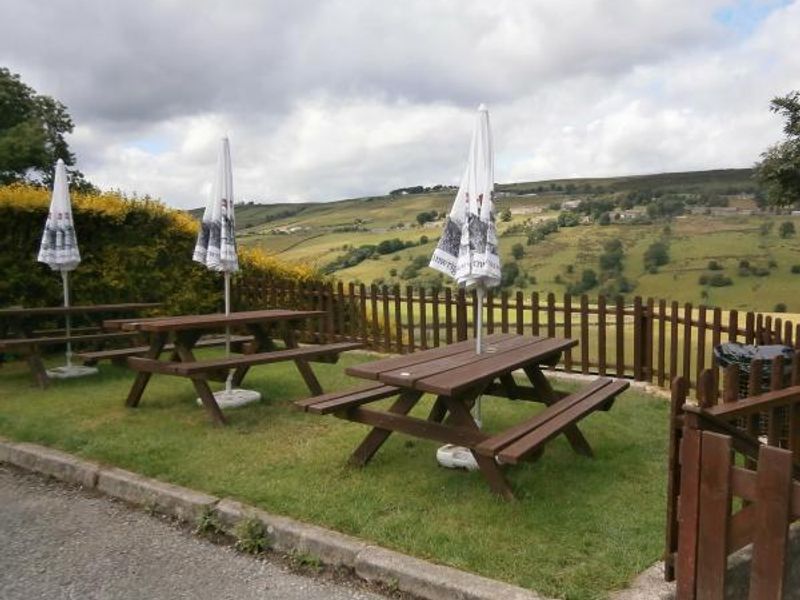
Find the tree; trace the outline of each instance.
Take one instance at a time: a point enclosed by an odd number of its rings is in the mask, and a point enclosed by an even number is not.
[[[520,243],[515,243],[511,249],[512,255],[515,260],[520,260],[524,255],[524,246]]]
[[[788,206],[800,201],[800,91],[793,91],[785,96],[773,98],[770,105],[770,111],[779,114],[785,118],[784,130],[785,140],[768,148],[762,155],[762,161],[755,165],[756,176],[766,190],[768,203],[777,206]]]
[[[650,245],[645,252],[644,257],[644,264],[646,269],[652,272],[654,270],[658,267],[667,264],[669,261],[668,245],[662,241],[657,241]]]
[[[512,262],[503,264],[501,268],[501,279],[500,286],[504,288],[509,287],[515,282],[520,273],[517,263]]]
[[[791,237],[795,235],[796,231],[795,225],[790,221],[785,221],[780,224],[779,230],[779,236],[782,238],[786,238]]]
[[[65,106],[60,102],[48,96],[38,94],[21,80],[18,74],[12,74],[8,69],[0,67],[0,183],[4,184],[23,181],[38,182],[48,185],[52,184],[55,163],[60,158],[69,166],[75,165],[75,157],[63,136],[73,131],[73,123]],[[72,186],[82,191],[89,191],[94,189],[77,169],[67,169]]]

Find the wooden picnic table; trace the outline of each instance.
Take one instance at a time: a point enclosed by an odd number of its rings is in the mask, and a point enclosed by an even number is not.
[[[393,432],[400,432],[421,438],[468,448],[493,491],[507,499],[513,499],[513,493],[498,463],[515,463],[540,456],[546,442],[563,432],[575,452],[592,457],[592,450],[576,423],[594,410],[608,410],[617,394],[627,388],[627,383],[601,378],[579,392],[562,398],[556,394],[542,371],[543,366],[555,366],[564,350],[578,345],[574,340],[502,333],[486,336],[483,354],[476,355],[474,340],[348,367],[347,375],[374,381],[373,385],[350,392],[338,392],[295,402],[299,408],[316,414],[332,414],[343,419],[374,427],[350,457],[351,464],[364,467]],[[476,400],[482,394],[543,403],[548,407],[533,417],[502,432],[491,434],[481,431],[470,411]],[[426,420],[408,415],[426,392],[437,396]],[[394,396],[398,397],[387,411],[367,408],[366,404]],[[530,385],[518,385],[512,373],[522,368]]]
[[[97,342],[133,337],[134,334],[121,332],[103,332],[98,324],[71,328],[69,336],[64,329],[37,329],[37,324],[41,324],[42,318],[53,317],[79,316],[89,319],[106,314],[134,314],[140,311],[160,307],[161,303],[118,303],[109,304],[39,307],[13,307],[0,309],[0,351],[17,352],[25,356],[35,382],[43,388],[47,386],[48,378],[42,360],[42,347],[70,343]]]
[[[347,342],[321,345],[299,346],[295,331],[303,320],[324,315],[323,311],[307,311],[271,309],[239,312],[166,317],[124,321],[111,324],[125,331],[135,331],[149,335],[150,345],[145,355],[128,357],[126,364],[138,372],[126,401],[127,406],[136,408],[153,373],[190,378],[213,423],[222,425],[226,421],[208,385],[208,379],[225,381],[229,370],[233,369],[232,385],[240,385],[251,366],[289,360],[293,361],[312,395],[322,395],[322,388],[309,364],[309,360],[335,358],[341,352],[361,347],[361,344]],[[210,333],[234,329],[245,330],[253,339],[251,351],[243,355],[200,360],[195,357],[194,350],[201,337]],[[172,357],[168,360],[159,360],[170,337]],[[283,341],[283,349],[277,346],[275,340]]]

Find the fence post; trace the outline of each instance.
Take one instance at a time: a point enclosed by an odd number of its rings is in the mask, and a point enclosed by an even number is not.
[[[682,436],[682,408],[686,400],[687,393],[684,379],[677,376],[672,382],[670,410],[670,433],[668,465],[667,517],[666,522],[665,565],[665,581],[671,581],[675,580],[675,554],[678,549],[678,539],[679,527],[677,515],[678,503],[678,494],[681,480],[680,451]]]
[[[755,505],[753,547],[749,598],[761,600],[778,600],[783,597],[788,549],[788,524],[791,518],[793,461],[791,453],[786,450],[765,446],[760,448],[757,477],[757,497]]]
[[[697,583],[696,590],[698,598],[724,598],[725,578],[727,567],[727,546],[731,507],[731,485],[732,441],[730,437],[707,431],[702,433],[702,455],[700,469],[698,538],[696,567],[697,571]]]
[[[467,338],[467,317],[466,294],[464,288],[459,288],[456,297],[456,319],[457,341],[465,341]]]
[[[634,313],[633,318],[634,329],[633,336],[634,340],[633,349],[633,372],[634,380],[640,381],[644,379],[643,370],[643,366],[645,354],[645,342],[644,344],[646,322],[642,303],[642,299],[639,295],[634,298],[634,304],[633,309]]]

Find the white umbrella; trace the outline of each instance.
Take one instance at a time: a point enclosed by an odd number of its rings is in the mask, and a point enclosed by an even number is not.
[[[217,171],[211,193],[202,218],[201,227],[193,254],[193,260],[203,264],[211,270],[224,272],[224,292],[225,314],[230,315],[230,275],[239,270],[235,233],[235,223],[232,174],[229,142],[227,137],[222,139],[217,164]],[[260,399],[260,394],[254,390],[232,389],[232,371],[226,381],[225,391],[215,393],[218,405],[223,408],[243,405]],[[230,329],[226,326],[226,353],[230,355]]]
[[[75,269],[81,261],[73,220],[65,164],[60,158],[56,164],[52,196],[48,216],[43,233],[37,260],[48,265],[52,270],[60,272],[62,277],[64,305],[68,309],[70,305],[69,272]],[[56,378],[76,377],[96,373],[96,368],[77,365],[72,365],[71,342],[67,341],[66,348],[66,366],[47,370],[48,376]],[[67,339],[71,334],[71,316],[67,313],[65,317],[65,330]]]
[[[478,301],[476,351],[479,355],[482,350],[482,324],[483,300],[486,289],[499,285],[501,278],[493,199],[494,187],[494,158],[488,108],[482,104],[478,109],[466,167],[452,208],[446,220],[444,231],[434,252],[429,266],[450,276],[461,286],[476,289]],[[473,469],[477,466],[471,454],[463,448],[444,446],[436,455],[444,466],[462,466]],[[477,399],[475,409],[476,420],[480,426],[480,399]]]

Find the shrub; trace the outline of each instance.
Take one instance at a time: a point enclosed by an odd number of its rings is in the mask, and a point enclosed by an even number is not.
[[[519,267],[516,262],[509,262],[502,265],[501,270],[501,287],[510,287],[520,275]]]
[[[644,265],[647,270],[654,273],[657,267],[667,264],[669,261],[668,247],[666,243],[659,241],[650,245],[644,254]]]
[[[73,215],[82,261],[71,277],[73,302],[91,304],[141,301],[164,303],[164,311],[171,313],[210,312],[221,309],[223,293],[222,277],[191,260],[198,229],[198,223],[185,212],[169,208],[155,199],[127,197],[115,192],[92,195],[72,193]],[[44,306],[60,304],[63,300],[61,279],[46,266],[35,260],[50,202],[50,192],[43,188],[22,185],[0,186],[0,221],[13,224],[0,238],[0,297],[6,305]],[[240,271],[233,279],[232,289],[235,309],[247,308],[244,298],[237,300],[237,281],[252,275],[292,281],[309,281],[320,277],[312,268],[288,266],[254,248],[239,248]]]
[[[515,260],[520,260],[524,255],[524,246],[520,243],[516,243],[512,246],[511,251],[512,255]]]
[[[710,276],[707,274],[701,274],[698,281],[700,285],[707,285],[709,282]]]
[[[723,270],[722,264],[721,266],[720,263],[715,260],[710,260],[707,267],[710,270],[714,271],[718,271]]]
[[[573,212],[565,211],[560,213],[558,218],[557,223],[559,227],[571,227],[579,225],[579,216]]]
[[[794,236],[796,232],[795,226],[793,222],[789,221],[784,221],[779,228],[779,236],[782,238],[786,238]]]
[[[720,273],[716,273],[708,279],[708,284],[713,287],[720,287],[729,286],[733,284],[732,279]]]
[[[786,304],[781,302],[776,304],[773,312],[783,313],[787,311],[787,306]]]
[[[800,264],[796,264],[791,266],[791,273],[796,274],[800,274]]]

